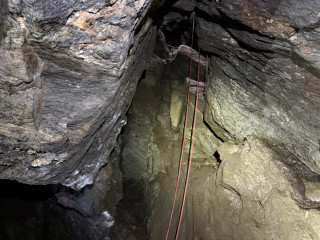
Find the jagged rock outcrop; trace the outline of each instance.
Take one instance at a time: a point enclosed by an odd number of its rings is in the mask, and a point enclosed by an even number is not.
[[[17,180],[24,183],[35,184],[61,183],[76,189],[80,189],[92,183],[99,170],[103,166],[114,147],[116,139],[122,127],[126,123],[125,114],[135,91],[136,85],[148,61],[153,48],[156,32],[146,14],[153,1],[129,1],[125,0],[109,1],[44,1],[25,1],[2,0],[0,10],[1,15],[0,60],[0,178]]]

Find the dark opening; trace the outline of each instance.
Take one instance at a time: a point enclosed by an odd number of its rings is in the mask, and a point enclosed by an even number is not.
[[[8,180],[0,180],[0,187],[1,191],[0,206],[1,209],[0,214],[0,240],[17,239],[31,240],[40,239],[73,239],[61,214],[65,210],[57,203],[52,190],[58,186],[53,185],[41,186],[33,186]]]

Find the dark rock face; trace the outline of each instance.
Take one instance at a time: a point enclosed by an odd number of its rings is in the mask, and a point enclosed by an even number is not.
[[[34,185],[22,184],[15,181],[5,180],[0,181],[1,191],[0,205],[2,208],[0,222],[0,239],[68,239],[72,240],[83,239],[109,239],[110,229],[115,225],[116,207],[122,197],[122,175],[119,169],[119,147],[116,146],[114,150],[109,157],[107,163],[99,172],[94,184],[86,187],[79,191],[58,184],[50,185]]]
[[[44,1],[4,1],[1,5],[1,27],[0,64],[0,107],[1,111],[0,124],[0,178],[14,179],[24,183],[37,184],[60,183],[78,189],[92,183],[98,171],[106,162],[115,144],[116,138],[126,121],[124,115],[133,96],[137,82],[149,59],[155,39],[155,28],[151,26],[151,20],[146,19],[145,15],[152,1],[61,1],[52,2]],[[144,25],[140,24],[143,19]]]
[[[63,219],[59,221],[55,221],[58,213],[53,210],[53,206],[57,206],[57,204],[54,200],[50,199],[50,192],[48,186],[34,186],[19,184],[17,182],[6,180],[0,181],[1,189],[1,195],[0,204],[1,208],[0,219],[0,239],[17,239],[21,238],[29,240],[34,239],[60,239],[64,240],[70,238]],[[50,216],[50,218],[46,218],[45,216]]]
[[[20,13],[26,18],[35,21],[43,21],[58,20],[65,21],[66,18],[70,16],[71,13],[75,11],[75,12],[89,9],[89,8],[100,9],[107,5],[111,5],[105,3],[108,2],[103,0],[93,1],[94,0],[85,1],[73,0],[69,1],[61,0],[48,2],[45,0],[36,1],[32,0],[14,1],[8,1],[8,6],[11,12],[16,13]]]

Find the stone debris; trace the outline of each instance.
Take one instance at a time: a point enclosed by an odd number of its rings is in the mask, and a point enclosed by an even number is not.
[[[33,161],[32,160],[31,166],[35,168],[35,167],[39,167],[46,166],[50,165],[52,161],[53,160],[46,157],[41,157],[39,158],[38,158]]]

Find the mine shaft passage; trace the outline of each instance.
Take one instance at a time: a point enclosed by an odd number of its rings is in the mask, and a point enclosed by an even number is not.
[[[136,1],[130,0],[16,1],[0,0],[0,207],[0,239],[143,240],[174,239],[196,240],[320,239],[319,220],[320,194],[320,150],[319,141],[320,106],[319,23],[320,1],[283,0],[279,1],[247,0],[238,1],[226,0],[154,0]]]

